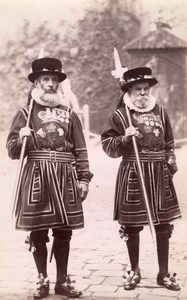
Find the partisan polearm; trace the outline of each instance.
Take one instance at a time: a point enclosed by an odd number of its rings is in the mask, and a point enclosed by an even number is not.
[[[136,160],[138,172],[139,182],[141,186],[142,195],[144,202],[146,210],[148,222],[149,224],[150,230],[154,245],[156,245],[155,230],[154,224],[152,219],[151,212],[148,199],[145,183],[143,174],[140,160],[139,156],[138,149],[135,136],[132,136],[133,147],[134,149]],[[116,70],[122,68],[118,52],[116,48],[114,48],[114,58],[115,66]],[[130,113],[128,108],[126,105],[126,111],[128,119],[129,125],[132,126],[132,123]],[[122,78],[120,75],[119,79],[122,80]],[[120,69],[118,73],[120,74]]]
[[[27,141],[28,136],[24,136],[23,139],[20,156],[19,161],[16,178],[14,188],[12,200],[11,214],[12,218],[13,218],[16,213],[17,207],[18,207],[19,195],[21,181],[22,177],[24,162],[25,152]],[[34,101],[31,97],[31,99],[29,107],[28,116],[26,124],[26,127],[29,127],[32,110]]]

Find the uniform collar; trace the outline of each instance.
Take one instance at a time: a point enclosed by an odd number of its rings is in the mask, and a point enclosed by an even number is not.
[[[125,93],[123,97],[123,101],[127,106],[130,110],[135,110],[136,112],[140,112],[142,113],[151,111],[155,106],[156,102],[156,101],[155,97],[151,94],[149,95],[150,99],[150,102],[147,108],[139,108],[134,105],[131,101],[129,96],[128,93]]]
[[[32,98],[36,101],[35,102],[43,106],[48,107],[55,107],[59,105],[60,103],[61,105],[62,100],[62,96],[60,92],[59,95],[59,102],[54,104],[52,103],[47,103],[40,98],[40,94],[38,89],[36,88],[34,88],[31,93]]]

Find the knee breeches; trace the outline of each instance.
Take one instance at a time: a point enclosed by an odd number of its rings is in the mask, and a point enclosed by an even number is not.
[[[30,234],[30,238],[35,245],[38,244],[42,244],[50,241],[48,236],[49,230],[39,230],[37,231],[32,231]],[[71,239],[72,234],[72,230],[53,229],[52,229],[53,234],[54,238],[55,238],[60,241],[70,241]]]

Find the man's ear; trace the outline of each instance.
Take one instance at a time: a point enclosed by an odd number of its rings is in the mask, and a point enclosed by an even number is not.
[[[37,81],[39,80],[35,79],[34,84],[35,87],[37,87],[39,82]]]

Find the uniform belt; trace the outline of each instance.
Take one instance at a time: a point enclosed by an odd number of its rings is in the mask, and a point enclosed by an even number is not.
[[[57,162],[61,162],[72,163],[74,159],[73,158],[72,154],[68,152],[63,152],[51,151],[47,151],[41,150],[43,151],[37,150],[32,150],[34,151],[29,151],[28,156],[28,161],[44,161]]]
[[[165,152],[160,151],[158,152],[139,152],[138,154],[141,162],[150,162],[165,161],[166,157],[165,159]],[[134,153],[129,153],[123,156],[123,161],[132,162],[136,161],[136,157]]]

